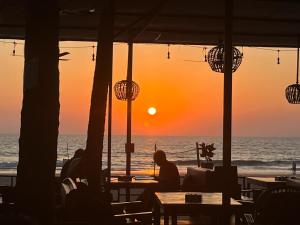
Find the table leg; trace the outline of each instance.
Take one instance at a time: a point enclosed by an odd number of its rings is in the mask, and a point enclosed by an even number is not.
[[[160,207],[156,201],[155,200],[154,207],[154,225],[160,225]]]
[[[247,180],[247,189],[250,190],[251,188],[251,186],[249,182]],[[247,197],[252,197],[250,196],[251,194],[249,193],[251,192],[247,193]]]
[[[177,216],[178,215],[174,214],[172,216],[172,225],[177,225]]]
[[[169,225],[169,214],[166,212],[164,212],[164,225]]]
[[[126,201],[129,202],[130,200],[130,188],[127,187],[126,190]]]

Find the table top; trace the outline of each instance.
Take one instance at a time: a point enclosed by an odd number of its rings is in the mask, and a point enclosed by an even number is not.
[[[283,181],[275,180],[275,177],[247,177],[246,180],[247,178],[247,183],[255,184],[256,185],[265,187],[269,187],[277,185],[281,185],[285,184],[285,181]]]
[[[216,193],[196,192],[156,192],[157,199],[159,200],[160,204],[165,206],[168,205],[175,205],[179,206],[179,205],[183,206],[192,205],[197,205],[218,206],[222,206],[222,193]],[[186,202],[185,199],[185,195],[187,194],[198,194],[202,196],[202,201],[194,203]],[[241,203],[240,203],[235,200],[231,198],[230,201],[231,206],[241,206]]]
[[[159,184],[158,181],[157,181],[153,179],[134,179],[130,181],[121,181],[116,178],[112,178],[111,181],[111,185],[117,187],[142,187],[140,188],[156,186]]]
[[[296,177],[294,178],[288,178],[286,182],[288,186],[296,187],[300,187],[300,177]]]

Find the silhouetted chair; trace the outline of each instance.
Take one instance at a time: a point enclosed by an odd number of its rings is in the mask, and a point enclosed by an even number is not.
[[[6,211],[11,211],[15,210],[16,196],[16,192],[15,187],[7,186],[0,186],[0,213],[4,213]]]
[[[215,170],[203,168],[197,168],[187,167],[187,174],[183,182],[182,189],[183,191],[218,192],[222,192],[224,189],[224,178],[225,176],[223,167],[217,166],[213,169]],[[237,167],[231,166],[229,173],[229,181],[230,186],[229,189],[231,197],[237,199],[241,199],[241,187],[238,183],[237,171]],[[228,174],[225,175],[228,176]]]
[[[255,210],[253,214],[246,214],[245,218],[248,224],[269,225],[300,225],[300,192],[299,188],[289,187],[279,187],[264,191],[259,197],[255,205]]]
[[[62,199],[62,203],[61,224],[88,224],[92,223],[96,221],[101,221],[101,224],[117,224],[115,225],[124,224],[152,224],[152,212],[133,212],[128,210],[130,209],[143,208],[139,205],[143,203],[139,202],[111,203],[110,200],[111,199],[110,194],[90,190],[87,184],[81,183],[77,184],[70,178],[68,178],[63,181],[62,186],[62,194],[61,192]]]

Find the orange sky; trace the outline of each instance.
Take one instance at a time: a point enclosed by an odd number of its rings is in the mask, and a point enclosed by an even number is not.
[[[212,72],[207,63],[199,63],[189,62],[184,60],[203,60],[202,49],[189,46],[170,46],[171,59],[167,59],[167,45],[143,45],[139,44],[134,46],[133,78],[140,86],[140,94],[133,104],[133,133],[141,135],[197,135],[218,136],[222,135],[223,97],[223,74]],[[259,49],[244,48],[244,58],[241,66],[234,75],[233,82],[233,135],[238,136],[300,136],[300,105],[289,105],[285,98],[284,91],[288,84],[295,83],[296,75],[296,52],[281,52],[281,65],[276,65],[277,52],[259,50]],[[71,52],[70,61],[60,63],[60,75],[61,79],[60,94],[61,107],[60,124],[60,132],[67,134],[86,134],[91,90],[95,62],[91,62],[92,48],[86,49],[67,49]],[[20,125],[20,115],[22,96],[23,57],[11,56],[13,45],[0,43],[0,57],[1,61],[0,74],[0,133],[18,133]],[[116,44],[114,48],[114,82],[126,78],[127,56],[127,44]],[[126,103],[113,98],[113,134],[125,134],[126,128]],[[60,46],[91,46],[91,43],[62,42]],[[151,117],[146,110],[151,106],[157,107],[157,114]],[[23,46],[17,45],[17,54],[23,54]]]

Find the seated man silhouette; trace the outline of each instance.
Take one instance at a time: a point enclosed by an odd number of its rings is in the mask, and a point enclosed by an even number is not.
[[[152,210],[155,201],[154,192],[156,191],[163,192],[172,191],[176,191],[180,189],[180,178],[178,170],[175,164],[167,160],[166,155],[164,151],[159,150],[154,153],[153,158],[155,163],[160,167],[159,176],[154,178],[159,182],[159,183],[158,187],[154,189],[145,189],[145,190],[142,194],[137,200],[142,201],[144,204],[144,210]]]
[[[159,175],[156,179],[159,183],[159,191],[171,191],[178,190],[180,187],[180,178],[178,170],[175,164],[167,160],[165,152],[161,150],[159,150],[154,153],[153,157],[154,161],[160,168]]]
[[[68,177],[75,179],[79,176],[80,170],[80,162],[84,154],[84,150],[80,148],[76,150],[73,157],[65,162],[62,168],[60,176],[61,180],[63,180]]]

